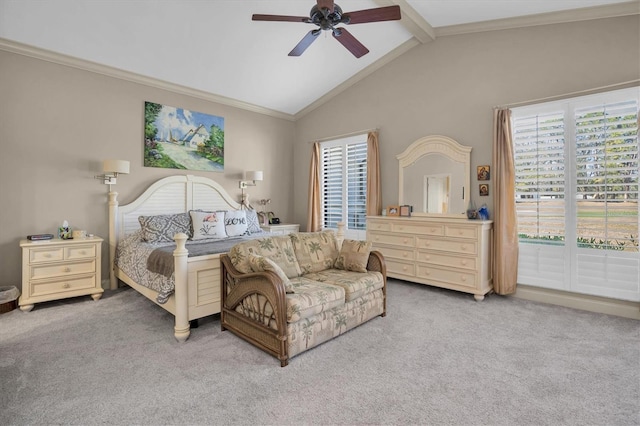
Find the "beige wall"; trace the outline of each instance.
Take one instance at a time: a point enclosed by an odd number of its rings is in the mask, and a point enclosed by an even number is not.
[[[264,170],[265,180],[248,189],[252,199],[272,198],[270,208],[284,220],[292,220],[292,157],[291,148],[294,132],[293,122],[159,89],[0,50],[0,224],[0,285],[19,285],[21,277],[19,240],[36,233],[53,233],[65,218],[73,228],[84,229],[106,239],[108,235],[107,186],[94,179],[94,175],[101,173],[103,159],[111,158],[124,159],[131,161],[131,174],[119,178],[115,188],[122,203],[129,203],[156,179],[176,173],[176,170],[142,167],[143,110],[145,100],[225,117],[225,172],[219,173],[191,171],[187,173],[209,177],[221,183],[231,195],[240,196],[238,181],[243,170]],[[106,243],[103,247],[103,281],[108,271]]]
[[[308,167],[311,147],[309,141],[379,127],[383,205],[397,204],[398,170],[396,156],[415,140],[430,134],[442,134],[472,148],[472,196],[478,208],[484,201],[493,212],[493,197],[479,197],[475,165],[491,164],[492,118],[494,106],[565,94],[640,78],[640,22],[637,16],[444,37],[437,38],[434,42],[416,47],[296,122],[296,144],[294,150],[294,219],[306,227]],[[493,190],[494,178],[489,183]]]

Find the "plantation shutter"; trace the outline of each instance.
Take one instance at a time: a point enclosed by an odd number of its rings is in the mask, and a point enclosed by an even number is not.
[[[322,147],[322,185],[323,207],[323,228],[337,228],[337,223],[342,221],[343,189],[343,150],[341,146]]]
[[[564,242],[565,244],[565,139],[564,112],[557,110],[515,118],[513,123],[516,178],[516,209],[520,246],[518,283],[555,288],[564,288],[566,275]]]
[[[362,230],[366,229],[366,208],[367,176],[367,143],[347,144],[347,228]]]

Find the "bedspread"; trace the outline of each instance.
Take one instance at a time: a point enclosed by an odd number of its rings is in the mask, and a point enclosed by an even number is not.
[[[175,248],[175,243],[149,243],[142,241],[142,231],[136,231],[123,239],[116,248],[114,264],[123,272],[138,284],[151,289],[159,293],[155,300],[160,304],[164,304],[174,291],[175,285],[173,252]],[[264,238],[269,233],[258,233],[247,236],[236,237],[210,242],[187,242],[186,247],[189,251],[189,257],[228,252],[234,245],[247,239]],[[150,271],[148,265],[152,267]]]

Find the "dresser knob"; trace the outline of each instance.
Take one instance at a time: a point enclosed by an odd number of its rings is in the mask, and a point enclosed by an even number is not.
[[[406,239],[404,239],[403,242],[405,244],[407,244],[408,240]]]
[[[70,267],[66,267],[65,269],[64,267],[64,272],[71,272],[71,268]]]
[[[467,246],[465,245],[461,245],[461,249],[462,251],[466,251],[467,250]]]
[[[85,250],[81,250],[83,251],[80,251],[81,256],[82,255],[86,255],[86,251]]]
[[[53,256],[49,253],[46,253],[42,256],[46,258],[50,258]]]
[[[403,266],[403,271],[407,271],[408,267],[407,266]]]
[[[466,276],[461,276],[460,278],[462,282],[465,282],[466,280]]]
[[[425,260],[430,260],[430,255],[425,255]]]
[[[70,288],[70,284],[68,283],[64,283],[63,286],[63,288]]]
[[[408,255],[408,253],[407,252],[403,252],[402,256],[406,258]]]
[[[468,262],[466,261],[468,260],[462,260],[461,263],[463,266],[466,266]]]

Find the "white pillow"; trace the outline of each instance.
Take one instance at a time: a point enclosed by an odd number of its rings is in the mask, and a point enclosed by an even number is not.
[[[229,237],[243,235],[248,233],[248,226],[247,221],[246,214],[245,210],[231,210],[226,212],[224,218],[226,233]]]
[[[224,222],[225,212],[217,212],[195,211],[191,210],[190,213],[193,229],[193,235],[192,240],[213,239],[221,239],[227,237]]]

